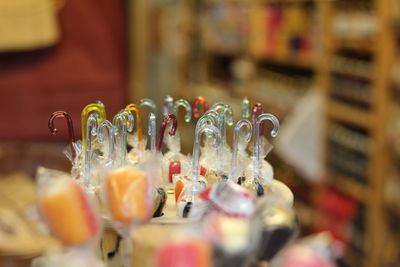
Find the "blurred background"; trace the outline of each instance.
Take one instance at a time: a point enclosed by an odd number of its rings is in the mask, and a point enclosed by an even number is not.
[[[260,101],[267,111],[274,114],[282,121],[282,131],[275,143],[275,149],[267,158],[274,168],[275,178],[283,181],[294,191],[302,236],[326,230],[346,245],[341,265],[346,266],[400,266],[400,260],[400,193],[399,161],[400,157],[400,61],[398,57],[400,30],[400,1],[395,0],[86,0],[1,0],[0,5],[0,202],[0,214],[15,213],[7,216],[0,215],[0,266],[28,266],[30,255],[36,255],[48,242],[35,234],[24,211],[34,200],[34,177],[37,165],[69,171],[70,165],[62,152],[66,144],[66,130],[60,122],[60,135],[54,136],[49,133],[47,121],[53,111],[64,110],[70,113],[75,123],[75,133],[80,137],[80,113],[84,106],[97,100],[104,102],[109,118],[129,103],[136,103],[144,97],[155,99],[160,115],[164,96],[168,94],[175,99],[184,98],[190,101],[201,94],[211,104],[221,101],[231,104],[238,120],[242,99],[247,96],[253,104]],[[193,127],[180,118],[184,152],[191,152]]]

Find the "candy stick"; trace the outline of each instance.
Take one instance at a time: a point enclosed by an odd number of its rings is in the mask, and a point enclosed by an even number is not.
[[[165,130],[168,123],[172,123],[172,127],[169,131],[169,135],[171,136],[175,135],[177,129],[178,123],[176,118],[175,115],[171,114],[169,115],[164,117],[163,121],[160,128],[160,134],[158,140],[156,150],[157,148],[157,152],[160,152],[161,150],[162,145],[164,137]]]
[[[116,136],[115,141],[118,147],[116,154],[115,152],[115,159],[117,166],[122,166],[125,162],[126,157],[127,137],[127,119],[125,115],[121,113],[116,114],[113,119],[113,123],[115,130],[114,135]]]
[[[98,118],[99,114],[98,113],[94,113],[90,115],[88,119],[86,123],[85,121],[86,128],[85,130],[87,134],[85,139],[86,145],[85,149],[84,166],[84,184],[87,190],[90,184],[91,168],[90,164],[91,160],[91,150],[92,136],[96,136],[97,134]]]
[[[163,112],[163,116],[166,116],[170,114],[174,114],[174,102],[173,98],[169,95],[167,95],[164,99]]]
[[[137,135],[139,146],[139,150],[142,151],[144,147],[143,146],[142,144],[143,140],[142,120],[142,114],[141,110],[139,106],[135,104],[129,104],[124,108],[126,109],[133,113],[134,111],[135,113],[137,131]]]
[[[82,147],[83,151],[86,151],[87,130],[87,126],[86,124],[88,120],[89,115],[93,112],[95,112],[98,114],[98,118],[99,122],[100,122],[106,119],[106,113],[105,108],[103,103],[99,101],[95,101],[97,102],[88,105],[83,109],[81,114],[82,128]]]
[[[156,117],[154,113],[150,113],[149,115],[149,119],[148,134],[150,137],[150,151],[154,152],[156,149]]]
[[[229,125],[233,125],[233,113],[232,109],[229,105],[220,103],[216,103],[211,109],[216,111],[220,111],[218,115],[217,124],[217,126],[221,134],[221,143],[218,148],[217,151],[217,171],[220,175],[223,171],[223,161],[224,157],[223,153],[225,148],[227,147],[226,136],[226,130],[225,123]]]
[[[215,146],[219,146],[221,142],[221,136],[220,132],[218,128],[211,124],[205,124],[200,126],[196,125],[195,140],[193,148],[192,169],[192,182],[194,186],[196,185],[200,175],[200,153],[201,137],[203,133],[211,133],[216,139],[214,145]]]
[[[238,173],[238,155],[239,137],[242,127],[246,127],[247,129],[247,133],[246,133],[244,141],[248,143],[250,141],[252,133],[252,126],[250,121],[246,119],[240,119],[242,120],[238,121],[235,127],[234,132],[233,147],[231,165],[231,172],[230,179],[234,181],[240,176]]]
[[[255,126],[255,122],[257,118],[258,115],[264,113],[264,108],[262,104],[258,103],[256,103],[253,107],[251,115],[251,121],[253,125],[254,126]],[[264,124],[263,122],[260,132],[260,136],[263,136],[264,134]]]
[[[97,128],[97,132],[98,142],[101,143],[105,142],[106,139],[108,139],[108,150],[107,159],[109,162],[113,160],[112,159],[114,155],[114,144],[115,140],[114,128],[113,124],[109,121],[108,120],[104,120],[99,124]],[[108,138],[106,138],[104,132],[105,128],[108,136]]]
[[[57,118],[65,118],[67,123],[68,128],[69,140],[69,144],[72,155],[72,159],[75,159],[76,155],[76,153],[75,149],[73,145],[76,141],[75,135],[74,133],[73,122],[71,117],[67,112],[63,111],[57,111],[53,112],[49,119],[48,124],[50,131],[55,136],[58,132],[57,128],[55,128],[54,124],[54,120]]]
[[[262,164],[263,158],[261,155],[261,148],[260,135],[261,127],[263,126],[262,122],[265,120],[269,120],[273,124],[273,128],[270,133],[271,137],[276,137],[278,133],[279,129],[280,126],[279,121],[274,115],[268,113],[264,113],[260,115],[256,118],[254,130],[253,158],[254,178],[256,183],[259,183],[259,181],[262,177]]]
[[[195,118],[199,118],[200,116],[199,107],[200,103],[203,107],[203,113],[205,113],[209,108],[207,100],[201,96],[199,96],[193,101],[192,107],[193,113],[193,117]]]
[[[190,122],[192,117],[192,109],[190,104],[187,100],[181,99],[177,100],[176,100],[173,107],[173,113],[176,117],[178,114],[178,110],[180,106],[184,107],[186,112],[184,119],[185,119],[185,122]]]
[[[245,97],[242,102],[242,119],[249,119],[250,117],[250,102],[248,98],[246,97]]]

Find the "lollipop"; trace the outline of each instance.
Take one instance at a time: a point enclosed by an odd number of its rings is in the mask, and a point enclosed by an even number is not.
[[[192,173],[191,182],[186,184],[178,202],[178,214],[182,217],[187,217],[190,211],[191,206],[196,200],[197,196],[201,191],[205,189],[205,181],[202,179],[200,179],[200,147],[201,137],[203,133],[212,133],[215,137],[216,140],[215,145],[219,145],[221,141],[221,135],[218,129],[214,125],[210,124],[211,125],[204,124],[198,129],[196,129],[195,136],[195,142],[193,148]]]
[[[99,234],[101,228],[97,219],[94,211],[84,191],[68,176],[60,172],[50,171],[44,168],[39,168],[37,176],[39,182],[38,191],[38,205],[40,212],[53,234],[66,246],[75,246],[86,242],[92,239]]]
[[[244,169],[247,163],[250,161],[247,156],[245,150],[247,143],[250,141],[252,132],[252,127],[251,122],[246,119],[240,119],[242,120],[238,121],[235,127],[234,132],[234,139],[232,152],[230,180],[236,182],[238,178],[243,176],[244,172]],[[241,160],[238,160],[239,156],[238,155],[239,146],[240,132],[243,127],[247,127],[247,133],[244,138],[245,140],[246,145],[242,146],[242,155],[240,159]]]
[[[193,117],[197,119],[198,118],[200,117],[199,106],[201,103],[203,107],[203,113],[204,113],[209,109],[207,100],[201,96],[198,96],[193,102],[192,107],[193,113]]]

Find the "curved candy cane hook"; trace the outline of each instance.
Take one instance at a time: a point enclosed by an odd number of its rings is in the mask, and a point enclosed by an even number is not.
[[[142,114],[141,110],[139,106],[135,104],[129,104],[124,108],[126,109],[133,113],[134,111],[135,113],[136,123],[137,131],[137,135],[139,143],[141,143],[143,139],[142,120]]]
[[[254,172],[254,176],[257,180],[261,178],[261,171],[263,158],[261,156],[261,146],[260,137],[261,127],[264,127],[262,123],[265,120],[269,120],[273,124],[273,128],[270,133],[271,137],[276,137],[278,133],[280,127],[279,120],[273,115],[268,113],[264,113],[260,115],[256,119],[255,123],[254,132],[253,157],[254,156],[253,162]]]
[[[57,128],[55,128],[54,124],[54,120],[57,118],[65,118],[67,123],[68,128],[69,140],[69,144],[72,155],[72,159],[75,159],[76,155],[76,152],[73,145],[76,141],[75,135],[74,133],[73,122],[71,117],[67,112],[63,111],[57,111],[53,112],[48,121],[48,125],[50,132],[55,136],[58,132]]]
[[[193,117],[197,119],[198,118],[200,117],[199,107],[200,103],[203,107],[203,113],[205,113],[209,108],[207,100],[203,97],[202,96],[198,96],[198,97],[194,99],[192,106],[193,113]]]
[[[193,184],[197,184],[198,179],[200,175],[200,152],[201,138],[203,133],[206,133],[206,137],[207,136],[213,135],[215,138],[215,142],[214,146],[220,146],[221,140],[221,136],[220,132],[218,128],[211,124],[203,124],[205,125],[201,125],[198,129],[196,129],[195,135],[195,139],[193,148],[192,169],[192,180]]]
[[[180,106],[184,107],[186,111],[185,118],[184,116],[185,122],[189,122],[191,121],[192,113],[192,109],[190,104],[187,100],[183,99],[178,99],[180,100],[176,100],[173,107],[173,111],[176,117],[177,115],[178,117],[178,111]]]
[[[176,116],[172,114],[169,115],[164,117],[163,121],[160,127],[160,133],[157,144],[157,151],[159,152],[161,151],[162,143],[163,143],[164,135],[167,124],[172,123],[172,126],[169,132],[169,135],[173,136],[176,132],[178,124]]]
[[[156,110],[157,108],[155,103],[152,99],[146,98],[144,98],[139,101],[139,106],[142,107],[146,106],[150,108],[153,113],[155,114],[157,110]]]
[[[87,124],[89,115],[93,112],[99,113],[98,114],[98,121],[100,122],[106,119],[106,113],[104,104],[100,101],[96,101],[96,103],[93,103],[86,106],[85,107],[82,111],[81,115],[82,127],[82,147],[83,151],[85,151],[86,145],[87,129]]]

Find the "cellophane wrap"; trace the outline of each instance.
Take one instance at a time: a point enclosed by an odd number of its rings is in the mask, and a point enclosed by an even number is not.
[[[37,190],[37,205],[41,216],[53,235],[65,246],[78,246],[83,244],[92,243],[97,240],[102,230],[101,224],[98,215],[98,210],[96,205],[93,200],[89,198],[81,186],[72,179],[69,174],[55,170],[39,167],[37,173],[37,179],[38,183]]]

